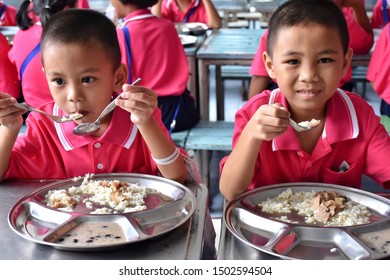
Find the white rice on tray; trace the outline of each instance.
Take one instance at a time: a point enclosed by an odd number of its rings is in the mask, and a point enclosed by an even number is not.
[[[76,182],[80,179],[84,179],[83,180],[80,186],[72,186],[67,189],[49,190],[45,197],[44,203],[51,208],[56,202],[60,201],[62,207],[55,207],[55,208],[66,211],[72,212],[76,204],[81,202],[85,204],[86,208],[92,209],[91,214],[112,214],[138,211],[147,209],[144,199],[151,194],[159,194],[159,192],[153,189],[138,185],[137,183],[132,183],[115,180],[111,181],[105,180],[92,180],[92,175],[88,174],[84,177],[77,177],[72,180]],[[119,191],[120,199],[113,198],[115,191],[112,187],[103,186],[109,184],[123,184]]]
[[[314,215],[313,203],[314,191],[302,192],[293,192],[290,188],[273,198],[269,198],[265,201],[259,203],[258,205],[264,213],[275,214],[284,214],[273,218],[286,222],[297,223],[297,221],[292,220],[285,214],[289,214],[295,211],[298,215],[303,216],[306,224],[315,224],[319,222]],[[320,224],[327,226],[351,226],[368,223],[370,220],[371,213],[367,207],[361,204],[348,200],[345,204],[345,209],[339,212],[328,221]]]

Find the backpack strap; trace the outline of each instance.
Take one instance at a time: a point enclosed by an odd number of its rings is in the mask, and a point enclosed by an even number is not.
[[[127,82],[130,83],[132,82],[132,58],[131,41],[130,32],[126,26],[125,25],[122,29],[124,33],[124,35],[126,46],[127,59],[128,71],[128,78]]]
[[[30,52],[23,62],[20,69],[20,79],[22,82],[22,78],[25,70],[27,66],[34,57],[39,53],[40,49],[40,43],[38,43],[36,47]]]

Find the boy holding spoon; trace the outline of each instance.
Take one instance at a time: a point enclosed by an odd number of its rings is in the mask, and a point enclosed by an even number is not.
[[[65,10],[52,17],[43,32],[41,43],[42,63],[54,102],[45,104],[43,110],[60,116],[78,113],[84,116],[80,119],[65,123],[55,123],[42,114],[31,113],[27,120],[27,131],[19,138],[18,133],[23,123],[22,114],[26,111],[15,107],[16,100],[7,94],[0,92],[0,179],[17,178],[40,179],[44,178],[61,179],[83,176],[88,173],[104,173],[131,172],[155,175],[160,174],[167,178],[182,182],[186,179],[187,173],[183,155],[171,140],[161,120],[160,112],[157,106],[157,95],[152,89],[125,84],[127,77],[127,67],[120,62],[120,51],[114,24],[101,13],[90,10]],[[122,99],[118,99],[114,111],[101,120],[100,129],[93,134],[85,136],[74,135],[73,130],[79,123],[93,123],[116,94],[123,90]]]
[[[296,182],[320,182],[344,185],[360,188],[363,173],[368,175],[384,187],[390,187],[390,165],[385,163],[390,156],[390,143],[389,136],[370,105],[358,95],[346,92],[337,88],[351,61],[352,51],[348,46],[349,39],[346,21],[341,11],[331,0],[290,0],[278,8],[270,20],[267,42],[267,51],[263,57],[269,77],[276,80],[280,88],[273,91],[265,91],[253,98],[241,109],[237,112],[233,141],[233,149],[230,155],[221,161],[220,191],[230,201],[248,189],[279,183]],[[289,124],[289,117],[298,122],[314,119],[321,121],[317,128],[305,132],[295,132]]]

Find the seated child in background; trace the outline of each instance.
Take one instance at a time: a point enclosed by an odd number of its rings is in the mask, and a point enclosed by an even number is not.
[[[389,22],[390,16],[390,6],[388,0],[377,0],[377,1],[373,9],[372,14],[371,22],[372,28],[382,28]]]
[[[17,25],[16,20],[16,13],[17,9],[14,6],[6,4],[2,1],[0,1],[0,26],[15,26]]]
[[[5,36],[0,32],[0,91],[8,93],[16,99],[20,97],[20,84],[18,78],[16,67],[10,62],[8,57],[8,53],[11,48]]]
[[[127,64],[129,73],[128,83],[130,83],[138,77],[142,77],[144,85],[154,90],[158,96],[158,105],[162,112],[162,119],[168,130],[177,131],[188,129],[194,126],[199,121],[199,115],[195,105],[195,101],[187,89],[189,74],[188,61],[185,52],[173,23],[167,19],[159,18],[152,14],[148,8],[155,4],[158,0],[113,0],[112,3],[115,8],[118,18],[123,18],[124,22],[123,27],[117,29],[119,43],[121,48],[122,56],[122,63]]]
[[[371,82],[372,87],[375,91],[381,98],[380,111],[382,124],[386,127],[387,131],[390,132],[390,32],[390,27],[388,23],[381,31],[376,42],[375,48],[372,54],[369,65],[367,71],[367,80]]]
[[[152,7],[152,12],[156,15],[160,17],[166,18],[174,22],[199,22],[204,23],[210,28],[217,29],[221,27],[222,23],[221,19],[215,7],[211,0],[158,0],[158,3]]]
[[[27,130],[21,137],[17,136],[23,122],[22,115],[25,111],[12,106],[17,101],[6,93],[0,93],[0,179],[9,178],[46,178],[61,179],[82,176],[88,173],[132,172],[156,175],[160,173],[165,177],[182,183],[186,177],[186,169],[183,157],[179,149],[175,147],[161,121],[155,92],[145,87],[124,84],[127,78],[127,68],[120,60],[120,52],[115,26],[107,17],[96,11],[85,9],[68,9],[57,14],[48,21],[42,35],[41,48],[44,70],[54,101],[44,104],[42,109],[53,114],[62,116],[77,113],[84,115],[81,119],[60,124],[54,122],[45,115],[31,112],[26,120]],[[113,94],[123,90],[122,98],[116,101],[117,107],[101,121],[100,128],[95,134],[87,136],[79,136],[72,133],[77,124],[94,122],[106,106],[111,102]]]
[[[351,34],[350,39],[349,47],[352,48],[354,54],[365,54],[369,52],[374,42],[372,29],[368,18],[366,12],[364,4],[364,0],[333,0],[341,9],[347,23],[349,34]],[[264,65],[263,58],[263,54],[266,50],[267,30],[262,38],[258,49],[253,60],[249,73],[252,74],[252,77],[248,93],[248,99],[261,92],[266,89],[271,89],[277,87],[267,74],[267,71]],[[351,66],[345,76],[341,79],[339,87],[351,91],[353,86],[350,82],[352,75],[352,68]]]
[[[43,28],[51,16],[73,4],[75,0],[32,0],[33,10],[31,11],[30,0],[23,0],[17,13],[17,23],[20,29],[15,35],[13,41],[13,46],[9,53],[10,61],[16,66],[18,73],[24,99],[28,104],[34,107],[38,107],[45,103],[53,100],[44,74],[42,70],[42,63],[40,57],[40,53],[39,44]]]
[[[373,109],[365,100],[356,94],[337,89],[340,81],[347,71],[352,58],[352,49],[348,47],[348,28],[343,14],[334,2],[326,0],[317,1],[309,0],[290,0],[277,9],[270,20],[265,63],[269,75],[280,87],[272,92],[267,90],[248,101],[244,107],[237,112],[233,140],[233,149],[230,155],[222,160],[220,164],[221,171],[220,186],[221,193],[228,200],[232,200],[248,189],[274,184],[294,182],[319,182],[343,185],[360,188],[363,173],[369,176],[384,187],[390,187],[390,165],[386,163],[390,155],[390,138]],[[289,117],[298,122],[315,119],[320,121],[320,125],[311,131],[297,132],[289,125]]]

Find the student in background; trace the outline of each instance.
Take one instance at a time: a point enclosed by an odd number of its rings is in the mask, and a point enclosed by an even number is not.
[[[390,188],[390,166],[387,160],[390,156],[390,138],[373,109],[364,99],[356,94],[337,89],[340,81],[347,71],[352,58],[353,52],[349,45],[348,28],[344,17],[340,10],[331,0],[290,0],[279,7],[271,17],[267,42],[267,50],[264,55],[266,68],[270,77],[275,80],[280,87],[272,92],[267,90],[249,100],[236,114],[233,138],[233,149],[230,155],[221,160],[220,191],[227,200],[231,200],[247,190],[273,184],[297,182],[312,182],[336,184],[360,188],[363,174],[367,175],[386,188]],[[320,124],[310,131],[296,132],[289,124],[289,117],[297,122],[319,120]]]
[[[211,0],[159,0],[157,4],[152,7],[152,12],[156,15],[160,17],[166,18],[174,22],[199,22],[204,23],[210,28],[217,29],[221,27],[222,23],[221,19],[218,13]]]
[[[0,26],[15,26],[17,25],[16,20],[16,9],[14,6],[7,4],[6,4],[2,1],[0,1]]]
[[[0,32],[0,91],[8,93],[16,99],[20,98],[20,84],[18,78],[16,67],[10,62],[8,57],[8,53],[11,48],[5,36]]]
[[[21,84],[22,92],[25,101],[30,105],[34,107],[38,107],[52,99],[47,82],[42,70],[42,65],[40,57],[40,51],[39,44],[42,32],[42,27],[44,27],[51,16],[68,7],[74,5],[74,0],[32,0],[33,10],[30,10],[30,0],[23,0],[17,13],[17,22],[20,30],[14,35],[13,46],[9,53],[10,61],[16,66]]]
[[[373,34],[370,22],[367,16],[363,0],[333,0],[341,9],[346,20],[350,37],[350,46],[353,50],[354,54],[365,54],[369,52],[374,43]],[[266,49],[267,30],[262,38],[258,49],[253,60],[249,73],[252,74],[252,77],[248,93],[248,99],[261,92],[266,89],[272,89],[277,87],[267,74],[263,60],[263,54]],[[352,77],[352,66],[350,68],[344,77],[342,77],[339,87],[351,91],[353,86],[350,81]],[[322,0],[313,0],[317,2]]]
[[[154,90],[158,96],[158,104],[162,112],[162,118],[165,125],[170,131],[178,131],[188,129],[194,126],[199,121],[199,115],[195,105],[195,100],[187,89],[189,74],[188,61],[176,30],[172,22],[166,19],[156,17],[148,8],[155,4],[157,0],[112,0],[112,3],[115,8],[118,18],[124,19],[123,27],[117,29],[119,42],[122,54],[122,63],[127,64],[129,73],[128,83],[130,83],[137,77],[142,77],[144,85]]]
[[[381,98],[380,111],[381,117],[381,121],[384,125],[390,134],[390,32],[390,26],[388,23],[381,31],[376,42],[375,48],[372,54],[369,65],[367,71],[367,78],[371,83],[372,87]]]
[[[377,1],[373,9],[372,14],[371,22],[372,28],[382,28],[389,22],[390,16],[390,6],[388,0],[377,0]]]

